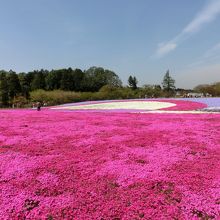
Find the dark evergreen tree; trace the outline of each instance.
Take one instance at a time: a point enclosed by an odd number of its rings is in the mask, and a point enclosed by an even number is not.
[[[38,71],[30,71],[32,72],[28,72],[26,75],[26,79],[29,85],[30,85],[30,89],[32,90],[32,83],[34,79],[35,75],[35,73],[36,75]]]
[[[62,70],[54,70],[50,71],[47,75],[45,79],[46,89],[49,90],[55,90],[60,89],[62,76]]]
[[[137,89],[137,84],[138,82],[135,76],[134,77],[130,76],[129,75],[128,82],[129,86],[134,90]]]
[[[175,88],[175,81],[170,75],[169,70],[167,70],[163,79],[162,86],[163,86],[163,90],[167,92],[174,92]]]
[[[73,91],[74,90],[74,86],[75,82],[74,84],[73,70],[70,68],[66,69],[63,69],[62,74],[62,76],[60,88],[63,90],[69,91]]]
[[[74,91],[82,91],[83,89],[82,84],[85,74],[81,69],[75,69],[73,72],[74,89]]]
[[[31,86],[29,80],[27,76],[27,74],[23,73],[19,73],[18,76],[20,82],[21,90],[21,95],[25,97],[27,99],[29,99],[30,95]]]
[[[16,96],[20,94],[21,92],[21,87],[19,79],[17,74],[11,70],[10,70],[7,76],[8,87],[9,97],[11,102],[15,97]]]
[[[43,70],[43,69],[39,71],[34,71],[34,77],[31,85],[31,89],[34,90],[41,89],[45,89],[45,79],[48,73],[48,71],[47,70]]]
[[[6,74],[8,74],[4,71],[0,71],[0,106],[7,106],[8,104],[9,98],[9,94],[8,87],[7,78]]]

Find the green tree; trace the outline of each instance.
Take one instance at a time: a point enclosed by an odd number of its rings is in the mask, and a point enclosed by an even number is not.
[[[41,69],[40,71],[34,71],[34,76],[33,80],[31,84],[31,89],[34,90],[41,89],[45,89],[45,79],[48,73],[48,71],[46,70]]]
[[[8,86],[6,72],[4,71],[0,71],[0,105],[5,106],[9,105],[8,104],[9,98],[8,92],[9,92],[8,90]]]
[[[84,91],[88,91],[95,92],[99,91],[99,89],[105,85],[107,85],[107,77],[106,77],[104,69],[101,67],[90,67],[89,69],[85,71],[85,76],[83,82],[83,87]]]
[[[138,89],[137,88],[138,81],[137,80],[135,76],[134,77],[130,76],[129,75],[128,82],[129,86],[134,90]]]
[[[163,90],[169,93],[174,92],[175,88],[175,81],[170,75],[169,70],[167,70],[163,79],[162,86],[163,86]]]
[[[15,96],[19,95],[21,92],[21,87],[19,79],[17,74],[14,72],[10,70],[7,76],[8,85],[9,97],[11,102],[13,100]]]
[[[116,73],[110,70],[104,70],[104,72],[106,76],[107,85],[111,86],[112,87],[122,87],[122,82],[119,77]]]
[[[220,96],[220,82],[215,82],[217,83],[213,84],[213,89],[214,87],[215,92],[214,96]],[[210,92],[210,94],[211,94],[211,93]]]
[[[33,71],[26,73],[26,79],[29,85],[30,85],[30,89],[32,90],[32,83],[34,79],[35,75],[37,72],[38,71]]]
[[[217,82],[213,84],[205,84],[196,86],[194,89],[195,92],[199,92],[204,94],[205,95],[209,95],[207,94],[214,96],[220,96],[220,82]]]
[[[84,88],[82,88],[82,83],[85,76],[85,73],[80,69],[75,69],[73,72],[74,89],[74,91],[80,91]]]
[[[56,80],[57,82],[56,76],[53,70],[52,71],[51,70],[45,78],[45,86],[46,90],[54,90],[55,88],[57,89],[59,88],[56,88]]]
[[[73,72],[72,68],[67,68],[69,69],[63,69],[62,74],[62,76],[60,84],[60,88],[63,90],[69,91],[73,91],[74,89],[74,81]]]
[[[25,97],[27,99],[29,99],[30,95],[30,92],[31,88],[30,83],[29,81],[26,73],[19,73],[18,76],[20,82],[21,90],[21,95]]]

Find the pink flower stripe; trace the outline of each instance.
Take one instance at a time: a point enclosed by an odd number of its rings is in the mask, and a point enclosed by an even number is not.
[[[101,112],[97,113],[85,112],[74,112],[18,110],[11,111],[3,110],[0,115],[0,219],[6,220],[41,219],[95,219],[119,219],[123,220],[138,219],[218,219],[220,215],[220,162],[220,114],[206,114],[199,115],[189,114],[142,114]]]
[[[173,103],[177,105],[172,107],[162,109],[165,110],[170,110],[175,111],[175,110],[179,111],[180,110],[184,111],[195,110],[202,109],[207,107],[207,104],[199,102],[191,101],[175,100],[169,99],[171,100],[167,99],[169,100],[165,100],[171,103]],[[162,101],[166,101],[164,100],[159,100]]]

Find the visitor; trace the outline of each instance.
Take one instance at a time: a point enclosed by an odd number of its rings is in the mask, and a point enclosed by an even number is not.
[[[37,111],[40,111],[41,109],[41,105],[42,107],[41,102],[37,102]]]

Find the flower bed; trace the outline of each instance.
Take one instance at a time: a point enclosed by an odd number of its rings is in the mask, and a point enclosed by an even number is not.
[[[220,131],[220,115],[164,114],[97,113],[46,111],[0,111],[1,122],[0,127],[0,219],[130,219],[215,219],[219,217],[220,192],[219,188],[220,176],[220,149]]]
[[[172,99],[174,100],[166,100],[172,103],[174,103],[177,105],[170,107],[162,109],[165,110],[180,111],[184,111],[197,110],[202,109],[208,106],[204,103],[194,101],[190,101],[180,100]]]
[[[119,111],[128,112],[146,111],[155,110],[166,110],[179,111],[194,110],[201,109],[207,107],[207,105],[203,103],[188,101],[169,99],[150,99],[152,100],[146,99],[142,99],[138,100],[120,100],[114,101],[116,100],[108,101],[96,101],[90,102],[74,103],[60,106],[54,107],[51,109],[60,110],[67,110],[84,111],[82,110],[91,111],[108,111],[121,112]]]
[[[179,100],[192,101],[194,101],[206,104],[208,106],[204,108],[203,107],[202,111],[207,112],[220,112],[220,98],[216,98],[218,97],[214,98],[183,98]]]
[[[207,105],[207,107],[220,107],[220,98],[216,98],[218,97],[214,98],[182,98],[178,100],[182,100],[187,101],[198,102],[203,103]]]

